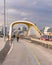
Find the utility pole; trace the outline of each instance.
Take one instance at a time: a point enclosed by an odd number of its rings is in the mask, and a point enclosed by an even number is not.
[[[6,34],[5,30],[6,20],[6,7],[5,3],[6,5],[6,0],[4,0],[4,42],[5,40],[5,32]]]

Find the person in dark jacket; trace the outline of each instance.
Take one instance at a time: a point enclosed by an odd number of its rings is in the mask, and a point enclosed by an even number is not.
[[[17,37],[17,41],[19,41],[19,37]]]
[[[17,38],[17,43],[19,40],[19,33],[16,38]]]

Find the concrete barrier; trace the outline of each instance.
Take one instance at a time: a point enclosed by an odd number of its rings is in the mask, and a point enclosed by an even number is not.
[[[39,44],[45,47],[45,48],[49,48],[52,49],[52,41],[48,41],[36,39],[35,38],[31,38],[31,41],[37,42]]]
[[[5,43],[3,38],[0,38],[0,64],[2,64],[5,59],[7,55],[10,50],[12,43],[11,45],[11,41],[7,40],[6,41]]]

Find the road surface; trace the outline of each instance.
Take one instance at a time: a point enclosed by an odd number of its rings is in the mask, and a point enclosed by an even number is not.
[[[33,55],[31,53],[28,48],[24,45],[24,41],[20,39],[20,41],[18,43],[15,39],[13,42],[13,49],[12,50],[7,56],[2,64],[3,65],[38,65],[36,61],[36,59],[34,59]]]
[[[51,49],[47,49],[39,45],[35,44],[35,41],[34,43],[31,41],[26,40],[24,39],[20,39],[18,43],[16,40],[16,38],[13,42],[13,48],[11,52],[7,55],[3,63],[1,64],[4,65],[52,65],[52,50]]]
[[[40,45],[39,45],[32,41],[25,40],[23,41],[27,43],[26,44],[24,43],[26,47],[30,49],[33,54],[33,55],[36,59],[38,63],[41,63],[38,65],[52,65],[52,49],[50,49],[43,47]]]

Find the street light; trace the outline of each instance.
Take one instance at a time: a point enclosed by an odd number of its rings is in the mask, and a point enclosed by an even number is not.
[[[4,0],[4,42],[5,40],[5,32],[6,34],[5,30],[6,20],[6,4],[5,6],[6,2],[5,1],[7,0]]]

